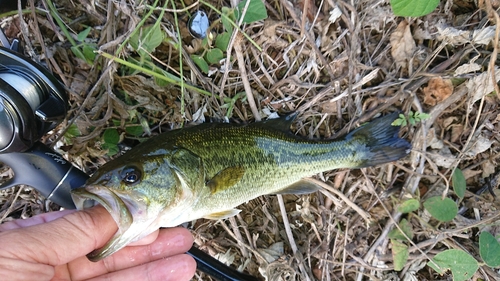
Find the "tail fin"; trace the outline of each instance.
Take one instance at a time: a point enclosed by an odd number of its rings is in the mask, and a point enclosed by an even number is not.
[[[377,165],[395,161],[407,155],[411,150],[411,144],[405,140],[398,137],[400,126],[392,126],[392,122],[398,118],[399,114],[400,113],[396,112],[377,119],[353,131],[346,136],[346,140],[359,140],[360,143],[366,144],[367,150],[371,153],[369,158],[357,167],[359,168]]]

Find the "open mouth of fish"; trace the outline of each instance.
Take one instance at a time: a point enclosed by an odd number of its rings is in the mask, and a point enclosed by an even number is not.
[[[129,200],[107,188],[92,185],[72,190],[72,197],[76,207],[80,210],[94,206],[98,204],[102,205],[111,215],[118,226],[118,230],[112,238],[101,248],[95,250],[86,256],[92,261],[97,261],[110,255],[124,247],[129,243],[137,239],[140,234],[140,229],[137,224],[148,223],[140,219],[134,224],[134,215],[141,215],[140,210],[144,210],[144,204],[136,200]]]
[[[121,230],[124,231],[129,228],[133,221],[133,218],[128,205],[115,193],[109,189],[98,186],[88,186],[79,188],[72,191],[73,200],[78,210],[80,210],[92,207],[100,203],[111,215]]]

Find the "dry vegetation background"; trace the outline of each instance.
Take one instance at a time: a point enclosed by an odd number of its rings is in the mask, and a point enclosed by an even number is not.
[[[491,82],[498,65],[497,54],[498,31],[495,24],[498,2],[443,1],[432,14],[419,18],[401,18],[394,15],[387,1],[265,0],[268,19],[241,26],[242,30],[261,47],[261,51],[240,33],[232,39],[221,63],[211,65],[211,76],[201,72],[191,60],[189,55],[200,51],[200,40],[193,38],[186,28],[189,15],[202,7],[214,23],[219,15],[203,3],[208,3],[218,9],[237,5],[228,1],[186,2],[175,1],[175,9],[170,2],[160,19],[162,2],[152,9],[153,1],[111,0],[53,1],[58,13],[73,37],[88,27],[92,29],[83,43],[96,46],[100,52],[92,65],[76,57],[66,36],[49,13],[48,1],[29,0],[21,18],[18,11],[0,13],[0,24],[10,38],[21,38],[24,52],[59,76],[70,94],[70,109],[66,121],[43,139],[89,174],[111,158],[103,147],[105,129],[115,128],[121,137],[117,147],[121,154],[139,141],[164,131],[207,119],[244,123],[266,118],[270,115],[299,111],[293,130],[298,134],[312,138],[329,138],[344,134],[354,127],[379,115],[395,111],[429,113],[428,120],[404,126],[401,135],[413,143],[412,155],[394,163],[360,170],[336,170],[317,175],[330,189],[307,196],[284,196],[282,205],[276,196],[262,196],[240,207],[243,211],[236,217],[222,221],[199,220],[189,225],[199,248],[241,270],[275,280],[450,280],[451,276],[440,276],[426,265],[429,258],[446,249],[461,249],[478,258],[478,233],[486,229],[494,235],[500,234],[496,219],[499,214],[496,179],[500,123],[497,94]],[[184,80],[186,84],[208,91],[212,95],[166,83],[160,85],[149,75],[130,70],[102,54],[114,54],[121,47],[118,58],[139,61],[138,53],[125,43],[141,21],[147,26],[159,21],[164,38],[162,43],[148,55],[157,67]],[[422,208],[410,214],[402,215],[393,207],[404,199],[417,198],[422,202],[431,195],[443,194],[459,202],[449,185],[454,167],[463,170],[468,188],[458,216],[449,223],[437,223]],[[59,208],[26,186],[0,192],[0,221],[22,218]],[[401,217],[405,217],[411,224],[415,233],[408,262],[401,272],[394,271],[388,232]],[[482,265],[473,279],[500,280],[497,270]],[[141,135],[133,135],[125,128],[138,126],[143,129]],[[1,176],[4,181],[12,175],[4,166]],[[214,24],[213,33],[223,32],[220,24]],[[182,41],[182,50],[176,47],[179,37]],[[209,280],[199,273],[194,279]],[[480,192],[489,185],[491,192]]]

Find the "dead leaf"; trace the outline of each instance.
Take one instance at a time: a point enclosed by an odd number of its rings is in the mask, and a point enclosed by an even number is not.
[[[481,134],[482,135],[479,135],[475,141],[471,142],[472,146],[466,151],[465,155],[469,157],[475,157],[477,154],[482,153],[489,149],[493,143],[493,141],[485,137]]]
[[[257,250],[268,263],[270,263],[278,259],[284,252],[284,243],[282,242],[277,242],[264,249],[257,249]]]
[[[424,98],[424,103],[427,105],[433,106],[449,97],[453,91],[453,85],[450,79],[443,79],[440,77],[434,77],[428,82],[428,86],[423,88]]]
[[[460,136],[464,133],[464,125],[462,124],[456,124],[451,127],[451,135],[450,142],[455,143],[459,140]]]
[[[207,111],[207,104],[205,104],[197,110],[193,115],[192,118],[192,122],[198,123],[202,123],[205,122],[205,115],[204,115]]]
[[[230,265],[234,262],[236,255],[236,253],[231,253],[231,250],[229,249],[225,252],[227,253],[217,253],[215,256],[215,258],[224,264],[229,265]]]
[[[277,32],[276,29],[278,27],[286,24],[282,22],[270,20],[271,19],[266,19],[264,22],[263,31],[262,35],[258,38],[257,43],[260,45],[265,45],[265,46],[269,45],[274,47],[278,49],[286,48],[288,46],[288,42],[287,41],[282,39]]]
[[[366,13],[364,21],[364,27],[374,30],[380,33],[381,32],[386,29],[387,24],[390,22],[396,22],[396,17],[393,12],[390,5],[378,5],[374,3],[370,8],[371,13]]]
[[[151,93],[160,93],[165,92],[165,88],[159,86],[155,84],[153,79],[149,79],[145,77],[138,75],[134,75],[132,76],[125,76],[121,77],[117,76],[115,77],[120,83],[120,85],[125,92],[138,102],[139,105],[144,107],[149,110],[155,111],[159,111],[164,110],[166,106]]]
[[[495,173],[496,165],[491,161],[490,160],[483,162],[481,165],[482,174],[482,178],[484,178],[488,177],[494,173]]]
[[[496,26],[487,26],[487,27],[472,31],[472,42],[476,44],[485,45],[487,45],[494,39],[495,35]]]
[[[426,140],[427,146],[433,149],[438,150],[442,149],[444,146],[444,144],[442,140],[438,139],[436,135],[435,128],[433,127],[429,129],[426,136]]]
[[[494,90],[491,77],[489,70],[488,72],[484,72],[472,78],[467,82],[466,86],[468,89],[470,95],[469,104],[468,110],[471,111],[473,104],[479,100],[484,96],[490,93]],[[495,81],[497,84],[500,79],[500,69],[495,67]]]
[[[444,146],[441,150],[437,151],[430,152],[427,154],[428,158],[434,162],[434,164],[440,167],[448,168],[452,167],[456,160],[456,156],[453,155],[450,150],[448,146]]]
[[[333,114],[337,114],[338,110],[338,106],[336,101],[334,102],[325,102],[320,105],[321,107],[321,113],[325,113],[335,115]]]
[[[482,66],[476,63],[468,63],[466,64],[460,65],[455,71],[455,75],[458,76],[463,74],[472,73],[478,71],[482,69]]]
[[[402,21],[391,35],[390,38],[391,50],[391,54],[395,61],[398,67],[406,68],[409,60],[411,60],[416,49],[416,45],[411,33],[409,25],[406,21]]]
[[[440,41],[444,41],[452,45],[461,45],[470,42],[469,38],[470,34],[470,32],[457,29],[453,27],[447,26],[443,24],[444,25],[438,25],[437,28],[438,32],[437,39]]]
[[[463,169],[463,173],[464,177],[466,180],[475,176],[479,174],[481,174],[482,171],[480,170],[465,169],[464,171]]]
[[[341,16],[342,14],[342,12],[336,4],[333,9],[330,11],[330,15],[328,21],[332,23],[336,22]]]
[[[445,118],[442,123],[442,126],[445,130],[449,130],[452,125],[459,123],[459,118],[455,116],[451,116],[446,118]]]
[[[437,39],[440,41],[444,41],[452,45],[461,45],[469,43],[476,45],[487,45],[494,39],[495,31],[495,26],[490,26],[483,28],[470,31],[462,30],[443,24],[439,24],[441,25],[437,25]]]
[[[304,9],[307,5],[307,11],[306,15],[311,23],[312,23],[316,16],[317,14],[317,20],[318,22],[322,20],[324,18],[324,14],[321,12],[318,13],[318,8],[315,3],[314,1],[308,0],[299,0],[298,3],[299,8],[303,11],[304,11]]]

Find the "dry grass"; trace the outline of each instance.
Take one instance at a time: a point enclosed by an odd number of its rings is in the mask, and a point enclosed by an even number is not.
[[[490,40],[499,40],[496,28],[498,2],[487,2],[478,7],[467,1],[443,1],[437,11],[425,17],[405,20],[394,16],[387,1],[266,1],[269,19],[241,27],[261,47],[262,52],[239,33],[230,43],[231,56],[224,61],[225,72],[217,65],[213,66],[214,74],[209,77],[198,70],[188,55],[199,45],[186,31],[187,11],[179,10],[177,14],[182,42],[182,63],[173,43],[177,41],[174,12],[168,10],[161,19],[158,8],[147,19],[148,5],[138,1],[55,1],[58,12],[73,34],[92,26],[88,39],[102,51],[92,66],[75,57],[65,36],[52,17],[47,16],[47,2],[30,0],[22,19],[16,14],[1,14],[0,23],[9,36],[22,38],[27,54],[44,63],[59,76],[69,90],[71,108],[66,121],[43,140],[56,146],[73,162],[90,174],[111,158],[101,149],[103,131],[115,127],[125,137],[119,147],[123,151],[137,144],[137,139],[125,134],[125,127],[141,124],[154,135],[163,130],[180,127],[193,121],[196,111],[206,108],[205,117],[217,120],[225,119],[228,112],[224,98],[247,91],[247,101],[236,100],[230,122],[253,122],[273,113],[300,112],[293,128],[298,134],[313,138],[338,136],[381,113],[396,111],[430,113],[429,120],[404,127],[402,135],[413,143],[412,155],[395,163],[359,170],[336,170],[316,176],[326,185],[324,191],[307,196],[262,196],[240,207],[243,211],[237,217],[222,221],[199,220],[190,225],[197,245],[202,249],[242,270],[274,280],[429,280],[444,279],[424,264],[435,254],[450,248],[462,249],[478,257],[477,233],[485,228],[495,235],[500,232],[493,219],[499,215],[499,202],[488,193],[474,194],[495,171],[497,166],[499,121],[498,97],[481,89],[495,71],[497,47]],[[114,54],[145,17],[146,26],[159,21],[167,39],[151,55],[158,66],[175,75],[183,74],[184,82],[214,94],[210,96],[175,86],[159,86],[147,75],[128,73],[118,62],[104,58],[103,53]],[[393,207],[406,198],[419,198],[422,202],[432,194],[443,194],[456,199],[448,185],[454,167],[462,168],[467,179],[468,191],[460,206],[464,210],[452,222],[438,224],[422,209],[410,215],[402,215]],[[0,193],[0,219],[21,218],[57,208],[29,189],[19,188]],[[387,233],[402,216],[409,220],[415,233],[408,262],[401,272],[394,271]],[[473,279],[500,280],[500,274],[483,265]],[[489,31],[485,45],[475,37],[448,32],[453,29],[468,31]],[[69,140],[62,137],[71,124],[75,124],[82,134]],[[122,59],[137,58],[137,54],[125,45],[117,54]],[[218,18],[214,12],[199,3],[188,11],[203,7],[212,19]],[[341,10],[341,16],[334,21],[328,20],[333,9]],[[214,7],[231,7],[231,2],[210,1]],[[478,64],[474,71],[456,72],[473,64]],[[1,178],[9,178],[9,172],[5,167]],[[201,274],[194,279],[209,279]],[[477,80],[481,73],[486,80]]]

